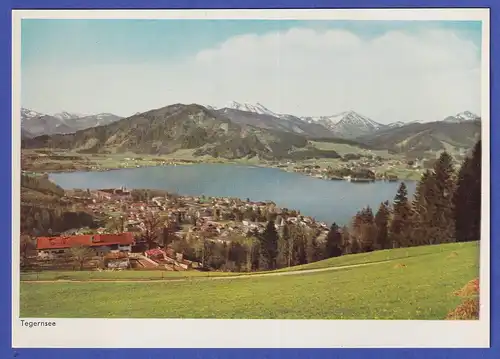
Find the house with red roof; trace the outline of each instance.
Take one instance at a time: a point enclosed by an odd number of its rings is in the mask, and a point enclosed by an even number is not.
[[[49,258],[66,253],[73,247],[82,246],[88,247],[92,249],[96,252],[96,255],[104,255],[111,252],[131,252],[132,246],[135,242],[133,234],[134,233],[126,232],[125,233],[113,234],[103,234],[81,235],[68,236],[48,237],[38,237],[36,247],[39,256],[43,258]]]

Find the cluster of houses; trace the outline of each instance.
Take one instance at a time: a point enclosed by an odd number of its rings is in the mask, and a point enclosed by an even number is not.
[[[123,269],[136,268],[153,269],[184,270],[197,269],[201,267],[198,263],[184,259],[182,253],[177,253],[171,248],[164,250],[158,248],[147,250],[143,252],[135,246],[134,234],[129,232],[113,234],[78,235],[68,236],[38,237],[36,247],[39,261],[47,261],[62,260],[68,258],[83,256],[82,260],[90,261],[96,257],[102,258],[104,267],[112,269]],[[85,255],[77,253],[81,249],[88,251]]]
[[[378,156],[364,156],[358,155],[353,158],[347,158],[342,160],[346,163],[340,163],[334,168],[321,166],[316,164],[294,165],[291,171],[322,179],[333,180],[362,181],[385,180],[398,180],[397,176],[387,173],[393,170],[404,168],[417,171],[421,170],[424,164],[424,160],[418,159],[409,162],[397,159],[384,159]],[[366,177],[362,176],[358,177],[354,174],[360,172],[371,172],[373,176]],[[287,167],[287,165],[281,164],[276,167],[283,168]],[[350,172],[355,175],[345,175],[344,172]]]
[[[219,243],[228,242],[255,232],[262,232],[267,224],[266,212],[276,214],[275,224],[277,231],[287,223],[300,224],[316,230],[322,236],[326,236],[328,229],[326,224],[301,215],[294,211],[284,211],[271,202],[254,201],[231,198],[219,198],[199,196],[186,196],[168,195],[152,198],[142,202],[133,200],[131,193],[124,188],[89,191],[81,198],[83,202],[78,204],[81,208],[96,216],[112,220],[120,225],[94,229],[69,231],[58,237],[38,237],[37,244],[38,257],[43,260],[53,259],[66,254],[76,246],[90,247],[96,255],[106,258],[108,267],[129,268],[135,263],[150,268],[156,266],[153,262],[159,263],[159,265],[179,270],[196,268],[196,264],[191,263],[177,254],[159,250],[148,252],[134,242],[134,238],[140,238],[140,234],[146,230],[147,220],[151,214],[158,214],[159,230],[163,227],[170,229],[174,228],[174,234],[179,238],[201,238]]]
[[[76,235],[68,236],[64,235],[60,236],[44,237],[38,237],[36,241],[36,249],[39,260],[53,260],[63,258],[70,256],[83,256],[89,259],[94,256],[99,256],[108,259],[107,263],[109,267],[121,267],[123,262],[128,262],[126,254],[131,252],[135,242],[133,233],[125,232],[126,233],[108,234]],[[77,251],[81,249],[90,249],[84,254]],[[73,251],[78,253],[74,255]]]

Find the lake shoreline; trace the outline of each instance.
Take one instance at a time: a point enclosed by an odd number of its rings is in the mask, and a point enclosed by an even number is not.
[[[334,177],[330,178],[320,177],[298,171],[294,171],[275,166],[268,166],[261,164],[246,164],[239,162],[201,162],[197,163],[182,163],[168,164],[146,165],[131,167],[120,167],[112,168],[90,169],[86,168],[78,169],[67,169],[43,171],[44,170],[35,171],[23,170],[23,172],[34,173],[43,175],[71,173],[82,173],[105,172],[124,170],[129,170],[145,168],[167,167],[178,166],[189,166],[205,164],[206,165],[228,165],[241,166],[251,168],[272,168],[283,172],[294,173],[304,176],[327,181],[344,181],[359,184],[378,182],[390,182],[413,181],[417,179],[413,179],[383,179],[378,178],[374,179],[352,178],[340,178]]]
[[[259,201],[272,201],[280,207],[297,209],[321,221],[329,223],[332,219],[340,223],[347,223],[357,211],[367,206],[377,209],[381,202],[392,201],[397,191],[398,184],[387,181],[354,182],[345,180],[325,180],[282,169],[236,163],[213,166],[209,164],[200,164],[196,166],[155,166],[119,170],[51,173],[48,178],[64,189],[85,188],[92,189],[113,188],[142,189],[147,188],[163,190],[185,196],[229,197]],[[409,188],[409,193],[413,192],[416,185],[415,181],[404,180]]]
[[[87,154],[76,152],[62,152],[51,149],[21,150],[21,166],[24,171],[38,173],[102,172],[123,169],[131,169],[149,167],[201,165],[199,164],[218,164],[241,165],[259,168],[275,168],[287,172],[292,172],[307,176],[329,180],[339,180],[357,182],[386,180],[391,181],[419,180],[423,170],[408,167],[402,160],[388,159],[380,163],[367,160],[353,160],[345,161],[321,158],[313,158],[299,161],[285,160],[266,160],[257,158],[229,159],[224,159],[207,156],[197,157],[190,153],[176,153],[167,155],[136,154],[132,153]],[[362,176],[357,178],[358,174]]]
[[[289,173],[296,173],[300,175],[327,181],[345,181],[353,183],[391,182],[412,181],[418,180],[419,176],[404,178],[389,179],[379,178],[372,179],[362,178],[347,178],[319,176],[299,171],[295,171],[288,168],[281,167],[276,165],[271,165],[263,163],[247,163],[243,161],[222,161],[218,162],[212,161],[189,162],[174,160],[167,163],[149,164],[138,165],[126,167],[108,167],[102,168],[88,167],[59,169],[51,169],[45,170],[41,169],[33,170],[23,170],[23,172],[41,174],[71,173],[80,172],[84,173],[101,172],[106,172],[122,170],[147,168],[181,166],[206,165],[228,165],[243,166],[251,168],[272,168]],[[300,163],[296,163],[296,165],[301,165]]]

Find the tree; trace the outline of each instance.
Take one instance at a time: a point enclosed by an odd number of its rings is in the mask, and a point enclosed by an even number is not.
[[[265,230],[260,236],[260,252],[259,265],[260,269],[267,270],[276,268],[276,261],[278,246],[278,240],[279,236],[276,230],[274,221],[270,220],[268,223]]]
[[[435,209],[430,201],[432,201],[435,189],[435,178],[433,173],[428,169],[422,176],[419,182],[418,182],[412,203],[413,215],[412,223],[413,229],[411,240],[412,245],[434,244],[438,234],[433,231],[431,220],[433,219]]]
[[[20,238],[20,253],[21,265],[25,265],[29,256],[30,252],[35,249],[35,245],[32,239],[29,235],[21,235]]]
[[[389,208],[389,204],[386,200],[386,202],[381,203],[377,212],[374,220],[376,228],[376,232],[375,247],[377,249],[386,249],[390,248],[389,238],[388,233],[388,226],[390,213]]]
[[[457,242],[472,241],[480,240],[481,204],[481,141],[478,141],[473,149],[472,156],[465,159],[458,173],[457,184],[453,199],[454,209],[455,237]]]
[[[360,212],[360,222],[358,234],[358,239],[362,252],[370,252],[375,249],[376,235],[376,226],[374,221],[374,217],[372,209],[368,206]]]
[[[310,263],[317,261],[321,259],[321,255],[320,248],[319,244],[317,240],[317,234],[315,233],[311,230],[306,230],[306,248],[307,262]]]
[[[287,224],[285,224],[284,229],[286,226],[287,234],[287,253],[286,258],[287,262],[287,266],[290,267],[295,263],[294,259],[295,247],[295,240],[296,236],[293,232],[293,228],[292,228]]]
[[[158,215],[152,213],[148,213],[143,221],[144,225],[144,229],[142,235],[143,238],[146,242],[149,248],[150,249],[156,247],[156,242],[158,238],[158,232],[161,226],[161,221]]]
[[[210,242],[203,238],[196,243],[194,250],[195,248],[195,253],[196,257],[200,262],[203,268],[209,267],[208,266],[210,261],[211,251]]]
[[[95,252],[89,247],[81,245],[79,245],[70,248],[70,254],[71,256],[79,266],[79,271],[83,270],[85,263],[95,255]]]
[[[110,231],[116,233],[120,233],[125,231],[125,216],[122,212],[119,216],[110,217],[108,222],[106,224],[106,228]]]
[[[430,225],[433,233],[436,238],[432,241],[435,243],[447,243],[455,241],[454,237],[455,231],[453,201],[454,185],[454,173],[453,160],[447,152],[443,152],[434,166],[434,180],[432,192],[427,200],[428,204],[432,213],[432,217]]]
[[[359,242],[356,238],[351,236],[350,239],[350,252],[351,254],[355,254],[360,253],[361,250]]]
[[[371,208],[369,207],[364,208],[355,215],[352,222],[352,226],[351,237],[356,238],[357,241],[360,248],[360,251],[365,252],[373,251],[375,249],[376,233],[376,227],[374,221],[374,216]]]
[[[288,266],[289,266],[289,255],[290,233],[290,229],[287,223],[281,229],[278,242],[277,265],[278,268],[282,268]]]
[[[325,250],[325,254],[327,258],[341,256],[342,254],[342,235],[337,224],[333,223],[327,235],[326,239]]]
[[[293,241],[294,243],[294,257],[295,265],[301,265],[307,263],[307,239],[304,227],[300,225],[295,225],[293,233],[295,237]]]
[[[404,182],[401,182],[393,203],[393,217],[389,226],[390,239],[393,248],[403,247],[407,247],[410,239],[411,229],[411,218],[412,212],[408,200],[407,188]]]
[[[163,239],[163,247],[165,248],[170,244],[179,238],[175,235],[176,230],[175,225],[169,221],[167,225],[163,227],[163,231],[162,235]]]
[[[227,270],[234,271],[232,270],[239,271],[244,271],[246,266],[245,265],[247,261],[247,249],[244,244],[246,239],[242,237],[235,236],[234,238],[231,238],[228,250],[228,259]],[[231,263],[234,263],[234,269],[231,264]]]
[[[251,237],[247,237],[244,241],[244,244],[246,248],[246,269],[249,273],[250,272],[254,269],[258,258],[259,252],[259,240],[258,238],[254,236],[249,236]]]

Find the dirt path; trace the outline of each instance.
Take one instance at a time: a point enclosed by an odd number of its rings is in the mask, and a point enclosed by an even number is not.
[[[198,280],[225,280],[244,279],[260,277],[285,276],[298,275],[321,272],[340,270],[344,269],[368,266],[386,263],[395,261],[395,259],[383,261],[350,265],[335,267],[320,268],[316,269],[299,270],[295,271],[279,272],[248,274],[229,276],[216,276],[210,277],[196,276],[180,278],[174,278],[170,279],[166,278],[160,279],[100,279],[78,280],[23,280],[24,283],[76,283],[95,282],[118,283],[140,283],[163,282],[178,282]]]

